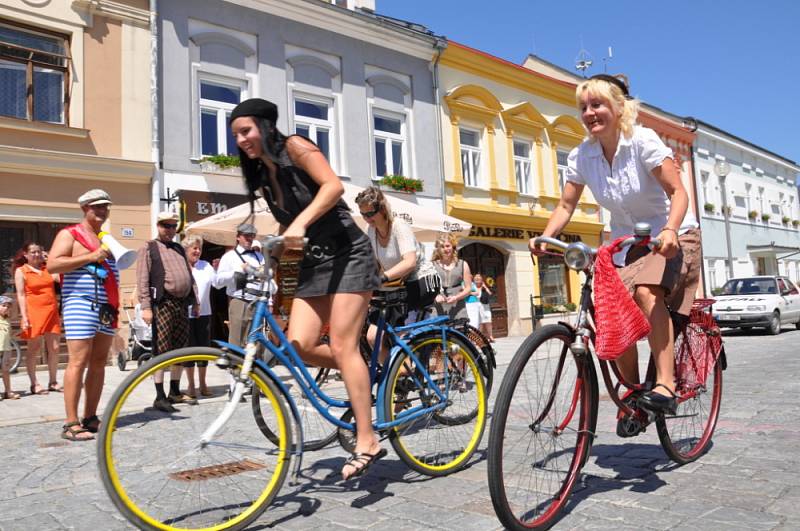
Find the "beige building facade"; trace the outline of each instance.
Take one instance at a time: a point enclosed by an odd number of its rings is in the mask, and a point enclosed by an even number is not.
[[[59,228],[80,221],[82,214],[76,202],[79,195],[92,188],[106,189],[114,202],[107,230],[128,248],[136,248],[151,237],[150,213],[153,166],[151,159],[151,52],[150,14],[147,0],[84,0],[49,2],[6,0],[0,6],[0,83],[4,89],[0,101],[0,261],[0,293],[13,289],[8,264],[23,242],[36,241],[48,250]],[[134,281],[133,271],[122,272],[123,295],[132,290]]]

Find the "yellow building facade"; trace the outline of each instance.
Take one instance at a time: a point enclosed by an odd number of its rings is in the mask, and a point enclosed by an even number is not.
[[[528,247],[529,238],[541,233],[559,199],[568,153],[584,139],[585,132],[575,107],[575,85],[546,76],[451,41],[439,59],[439,83],[446,212],[473,224],[472,232],[458,243],[460,256],[468,262],[472,271],[482,273],[495,289],[491,304],[496,335],[529,333],[532,327],[532,302],[566,309],[578,301],[581,278],[556,257],[539,258],[534,265]],[[587,188],[561,239],[570,241],[582,241],[593,247],[599,244],[603,228],[600,209]]]

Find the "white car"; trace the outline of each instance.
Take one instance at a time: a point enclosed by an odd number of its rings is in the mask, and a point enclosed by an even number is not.
[[[780,333],[781,324],[793,324],[800,330],[800,291],[796,285],[786,277],[778,276],[757,276],[744,278],[734,278],[725,283],[720,294],[713,297],[716,301],[712,308],[713,317],[720,327],[748,329],[754,327],[764,327],[773,335]]]

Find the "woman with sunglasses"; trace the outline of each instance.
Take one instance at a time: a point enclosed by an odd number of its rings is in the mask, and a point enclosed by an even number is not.
[[[370,186],[358,194],[355,200],[361,215],[368,224],[367,235],[373,247],[378,264],[382,272],[381,283],[393,282],[403,280],[407,291],[406,306],[408,311],[404,313],[396,313],[387,317],[391,325],[402,325],[405,321],[409,311],[418,311],[432,304],[439,289],[439,278],[431,263],[426,261],[410,226],[401,219],[393,216],[388,202],[382,191],[378,187]],[[373,315],[369,318],[373,322],[368,331],[367,338],[372,345],[376,332]]]
[[[231,112],[230,125],[239,150],[240,162],[251,200],[260,192],[280,225],[285,249],[303,249],[304,238],[308,237],[308,250],[300,264],[297,286],[293,300],[287,336],[305,361],[316,366],[340,369],[351,402],[356,424],[356,443],[354,452],[341,469],[343,478],[350,479],[364,475],[373,463],[386,455],[372,427],[371,394],[368,369],[359,352],[358,343],[372,291],[379,286],[380,280],[372,248],[368,238],[355,223],[342,197],[345,188],[317,146],[306,138],[297,135],[285,136],[276,127],[278,112],[275,104],[255,97],[241,103]],[[329,345],[319,345],[319,339],[325,323],[330,324]],[[271,258],[276,260],[280,250],[275,249]]]

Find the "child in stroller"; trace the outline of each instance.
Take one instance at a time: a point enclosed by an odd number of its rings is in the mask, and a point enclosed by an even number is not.
[[[128,308],[124,309],[130,328],[128,341],[126,350],[118,353],[117,363],[120,370],[124,372],[127,362],[131,360],[136,361],[139,366],[151,357],[152,347],[152,327],[142,320],[140,303],[134,306],[134,314],[132,320]]]

